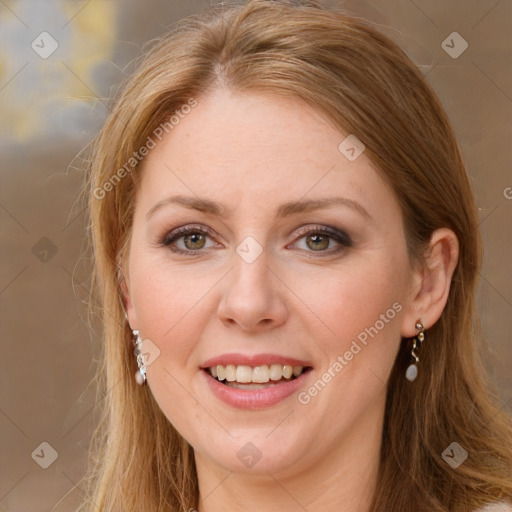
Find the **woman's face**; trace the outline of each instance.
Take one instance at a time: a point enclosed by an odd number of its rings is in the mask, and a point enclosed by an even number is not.
[[[150,359],[147,368],[148,384],[163,413],[194,448],[198,462],[241,472],[268,472],[284,475],[302,471],[320,462],[340,460],[350,454],[356,457],[376,456],[364,448],[370,440],[380,440],[387,381],[402,338],[408,332],[405,320],[414,279],[407,256],[401,211],[389,187],[377,173],[364,152],[345,139],[349,135],[338,132],[317,112],[297,99],[255,94],[234,94],[218,91],[201,99],[146,156],[136,204],[126,275],[127,306],[131,328],[139,330]]]

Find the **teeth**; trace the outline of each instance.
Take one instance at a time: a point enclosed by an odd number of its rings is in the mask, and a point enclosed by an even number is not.
[[[281,379],[283,374],[282,373],[283,366],[278,364],[272,364],[270,367],[270,379],[274,381],[275,380],[279,380]]]
[[[251,367],[249,366],[245,366],[241,365],[237,367],[236,368],[236,381],[240,383],[248,383],[252,382],[253,371]]]
[[[237,380],[236,376],[237,370],[235,365],[227,365],[225,368],[225,379],[230,382],[233,382]]]
[[[252,371],[252,382],[257,383],[265,383],[269,381],[270,371],[269,367],[266,365],[262,366],[259,366],[255,367]]]
[[[293,373],[293,367],[290,365],[284,365],[283,368],[283,377],[287,379],[291,378],[291,377]]]
[[[256,383],[263,384],[272,381],[278,381],[282,379],[291,379],[292,375],[297,378],[302,374],[304,367],[300,366],[285,365],[275,364],[252,367],[245,365],[235,365],[229,364],[225,366],[219,365],[209,368],[211,375],[221,381],[244,383]]]

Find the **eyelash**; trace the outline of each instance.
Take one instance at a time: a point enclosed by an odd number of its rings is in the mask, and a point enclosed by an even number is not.
[[[174,243],[185,236],[192,234],[200,234],[212,237],[212,231],[208,228],[200,226],[183,226],[168,233],[159,241],[159,245],[167,247],[174,253],[185,255],[200,255],[207,249],[191,250],[185,250],[174,247],[174,248],[169,247]],[[351,247],[352,243],[351,239],[347,234],[336,229],[325,226],[315,226],[311,227],[302,228],[297,232],[298,240],[308,235],[312,235],[316,234],[326,236],[337,241],[341,246],[336,249],[327,251],[319,251],[318,254],[331,255],[336,254],[345,248]],[[314,253],[318,251],[307,251]]]

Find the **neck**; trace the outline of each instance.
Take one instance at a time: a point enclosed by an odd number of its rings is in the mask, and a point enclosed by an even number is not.
[[[243,510],[247,512],[258,512],[262,510],[269,512],[320,510],[327,512],[369,512],[377,481],[385,400],[385,396],[379,407],[369,408],[348,433],[344,433],[343,439],[300,468],[296,465],[283,471],[273,472],[237,473],[220,467],[210,460],[196,453],[196,463],[200,495],[198,512],[216,512],[220,510]]]

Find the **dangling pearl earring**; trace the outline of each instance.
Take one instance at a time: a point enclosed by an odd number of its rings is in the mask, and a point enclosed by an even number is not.
[[[135,379],[138,385],[143,385],[146,381],[146,369],[144,360],[144,356],[142,352],[142,340],[140,337],[138,330],[133,330],[134,342],[134,346],[136,347],[134,351],[139,369],[137,371],[135,375]]]
[[[425,337],[424,332],[424,327],[422,323],[418,320],[415,326],[419,332],[413,340],[413,346],[411,351],[411,355],[414,360],[414,362],[409,365],[406,371],[406,378],[411,382],[415,380],[418,374],[418,368],[416,363],[419,363],[419,358],[416,353],[415,350],[420,348],[423,341]]]

